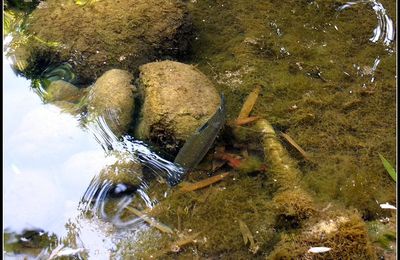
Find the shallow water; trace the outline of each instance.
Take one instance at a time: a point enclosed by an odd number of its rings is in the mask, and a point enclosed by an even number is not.
[[[183,59],[187,63],[196,64],[226,96],[228,120],[236,117],[245,98],[257,83],[264,87],[253,113],[269,120],[275,128],[288,134],[309,154],[312,164],[285,146],[301,172],[301,185],[313,198],[320,208],[355,211],[368,226],[380,221],[386,223],[390,232],[395,232],[393,223],[397,210],[383,209],[379,205],[385,203],[396,205],[396,186],[384,169],[377,154],[381,152],[394,166],[396,155],[396,65],[395,4],[389,1],[356,1],[352,2],[316,1],[211,1],[191,0],[187,4],[197,30],[191,54]],[[79,259],[126,258],[133,255],[147,258],[153,255],[167,258],[180,257],[174,253],[164,251],[164,246],[199,232],[203,234],[192,239],[199,241],[181,250],[181,257],[264,258],[280,246],[278,240],[292,229],[272,220],[277,212],[270,208],[274,192],[269,190],[268,169],[266,177],[240,174],[233,171],[233,177],[203,192],[180,194],[166,184],[169,175],[182,169],[153,152],[153,148],[129,136],[117,139],[102,119],[83,127],[80,115],[71,115],[50,104],[44,104],[39,94],[32,91],[29,80],[16,76],[10,67],[9,60],[3,54],[4,134],[4,232],[7,258],[18,258],[20,253],[32,257],[48,258],[52,255],[74,255]],[[140,183],[138,187],[118,186],[103,172],[117,162],[117,170],[126,171],[122,163],[136,163],[149,170],[147,177],[131,172]],[[169,237],[125,209],[131,203],[143,209],[160,208],[156,219],[162,226],[179,230],[180,237]],[[216,143],[229,145],[255,145],[260,149],[258,137],[245,130],[242,139],[229,140],[230,135],[225,133]],[[259,247],[255,255],[249,251],[249,245],[243,242],[243,225],[239,228],[238,220],[247,224]],[[385,248],[382,243],[373,243],[379,255],[391,260],[397,252],[392,244]],[[190,180],[200,180],[208,175],[203,173],[198,176],[189,176]],[[26,230],[37,230],[37,234],[30,237]],[[370,241],[376,242],[377,238],[370,234]],[[123,191],[131,188],[136,192]]]

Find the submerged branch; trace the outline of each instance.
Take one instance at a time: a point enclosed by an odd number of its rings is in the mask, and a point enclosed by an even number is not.
[[[132,207],[126,207],[127,210],[139,217],[150,225],[156,228],[165,233],[169,233],[171,234],[175,232],[172,229],[165,225],[148,216],[140,211]]]
[[[307,154],[293,139],[287,134],[281,132],[280,135],[293,147],[302,155],[304,159],[309,160],[309,158]]]
[[[237,118],[238,120],[246,118],[248,118],[256,102],[261,91],[261,86],[259,85],[257,85],[254,89],[248,96],[242,107],[242,108]]]
[[[195,183],[182,184],[180,190],[185,192],[194,191],[208,186],[222,180],[223,179],[230,173],[226,172],[225,173],[219,174],[203,180]]]
[[[296,169],[295,164],[286,151],[280,142],[275,131],[270,123],[265,119],[261,119],[257,121],[256,127],[262,135],[262,139],[265,157],[266,160],[271,169],[272,170],[268,172],[273,175],[271,177],[276,181],[279,190],[291,189],[293,186],[298,185],[300,176],[300,172]]]

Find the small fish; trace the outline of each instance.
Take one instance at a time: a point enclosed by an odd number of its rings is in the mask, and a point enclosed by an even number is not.
[[[201,127],[191,136],[188,139],[177,155],[174,162],[184,168],[186,172],[192,169],[198,165],[198,164],[204,157],[214,142],[216,138],[218,133],[225,123],[226,117],[225,100],[223,95],[221,95],[221,104],[213,116]]]

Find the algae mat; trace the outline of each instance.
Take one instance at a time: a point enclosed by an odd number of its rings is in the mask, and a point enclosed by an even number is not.
[[[306,159],[283,139],[273,139],[278,143],[282,143],[296,175],[284,175],[267,164],[265,174],[259,174],[242,170],[231,170],[230,176],[206,189],[190,192],[174,190],[150,213],[159,223],[149,221],[150,225],[162,227],[162,223],[175,230],[175,235],[151,228],[135,234],[135,241],[126,239],[118,242],[112,253],[114,258],[181,258],[264,259],[301,258],[334,259],[343,258],[366,259],[394,257],[396,249],[391,245],[395,239],[395,211],[379,206],[385,203],[396,205],[396,186],[380,160],[380,153],[394,166],[396,157],[396,50],[393,22],[397,20],[394,1],[358,1],[348,3],[344,1],[264,1],[246,0],[222,1],[191,0],[186,2],[195,27],[195,35],[189,56],[179,57],[179,61],[196,65],[199,70],[206,74],[226,97],[228,121],[235,119],[245,99],[255,86],[262,86],[260,95],[251,115],[267,119],[277,134],[281,132],[291,137],[307,154]],[[217,146],[245,147],[262,153],[260,132],[251,125],[232,130],[227,126],[217,142]],[[197,181],[208,177],[207,171],[198,171],[188,175],[188,181]],[[328,252],[315,255],[307,251],[310,246],[323,246],[331,248]],[[71,224],[65,243],[73,246],[77,234]],[[151,190],[156,194],[160,184],[155,182]],[[211,164],[212,156],[208,156],[202,166]]]

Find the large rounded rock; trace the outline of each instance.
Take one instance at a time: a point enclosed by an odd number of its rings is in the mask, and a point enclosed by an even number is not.
[[[84,6],[76,4],[74,0],[49,0],[41,2],[28,18],[26,33],[29,37],[24,40],[18,38],[14,39],[21,42],[13,44],[21,47],[15,51],[18,59],[24,59],[19,64],[27,64],[18,68],[28,76],[33,76],[41,73],[49,63],[69,62],[78,76],[79,82],[83,84],[91,82],[109,69],[117,68],[135,72],[139,65],[164,57],[181,54],[187,50],[191,28],[186,7],[180,0],[112,0],[90,1]]]
[[[132,121],[134,109],[134,96],[136,89],[132,84],[133,77],[132,74],[126,71],[117,69],[112,69],[103,74],[95,83],[91,88],[88,94],[87,100],[88,116],[89,121],[94,120],[100,116],[104,118],[108,126],[113,132],[114,134],[118,136],[127,132]]]
[[[136,129],[136,136],[142,139],[147,139],[173,153],[177,151],[191,134],[198,128],[208,121],[215,112],[220,104],[220,97],[210,80],[193,66],[171,61],[160,61],[146,64],[140,67],[139,89],[142,93],[144,100],[142,107],[140,122]]]

